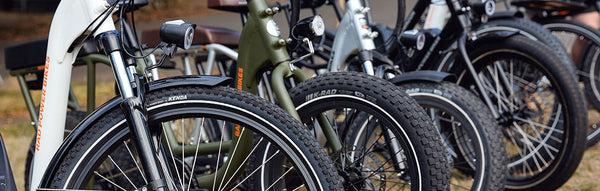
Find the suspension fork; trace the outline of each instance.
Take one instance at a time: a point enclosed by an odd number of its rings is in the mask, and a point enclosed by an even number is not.
[[[152,148],[156,146],[151,139],[161,135],[156,135],[156,131],[152,131],[152,137],[147,124],[146,108],[143,103],[143,88],[141,82],[137,76],[135,66],[126,67],[123,56],[121,54],[122,47],[120,46],[119,35],[117,31],[109,31],[98,36],[101,45],[111,61],[114,74],[116,78],[118,89],[123,100],[121,104],[121,108],[125,115],[134,143],[139,150],[140,158],[145,173],[149,180],[149,187],[153,190],[173,190],[172,185],[168,184],[165,179],[165,174],[157,156],[165,156],[164,153],[155,153],[163,150],[156,151]]]

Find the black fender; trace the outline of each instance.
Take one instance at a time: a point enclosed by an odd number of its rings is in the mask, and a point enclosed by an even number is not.
[[[456,77],[452,74],[443,72],[433,71],[416,71],[412,72],[404,73],[403,74],[391,79],[390,82],[391,82],[396,85],[399,85],[410,82],[430,82],[439,83],[443,81],[455,82],[456,81]]]
[[[468,41],[466,46],[467,50],[467,52],[470,48],[474,47],[477,47],[478,44],[485,43],[492,41],[496,41],[504,39],[506,39],[512,36],[519,35],[519,32],[515,31],[496,31],[492,32],[488,32],[480,35],[476,39],[472,41]]]
[[[466,48],[468,52],[474,48],[476,48],[482,44],[491,43],[503,40],[519,34],[519,32],[515,31],[495,31],[484,33],[480,35],[474,40],[466,42]],[[445,54],[447,55],[442,55],[442,57],[450,59],[444,59],[444,61],[439,64],[438,68],[442,68],[442,71],[448,72],[454,74],[458,71],[462,71],[464,64],[453,64],[456,60],[461,60],[457,62],[462,62],[462,58],[456,58],[461,54],[456,51],[450,51]],[[452,47],[457,48],[456,42]]]
[[[115,97],[103,104],[79,123],[75,129],[68,135],[53,157],[47,168],[40,184],[42,189],[51,183],[50,173],[58,169],[58,162],[67,154],[67,150],[74,146],[76,139],[88,128],[99,120],[106,113],[115,108],[119,109],[122,102],[122,97]],[[184,86],[198,86],[203,87],[224,86],[228,86],[232,79],[228,77],[204,76],[197,76],[180,76],[158,80],[149,83],[148,86],[149,91],[157,90],[171,87]]]
[[[488,17],[488,20],[502,19],[509,18],[517,17],[519,18],[523,18],[523,14],[521,12],[515,11],[502,11],[500,12],[496,12],[491,16]]]

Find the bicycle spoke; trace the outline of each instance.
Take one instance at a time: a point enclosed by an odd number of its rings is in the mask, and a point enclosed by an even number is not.
[[[174,165],[179,182],[183,182],[180,176],[179,171],[176,164],[175,159],[175,157],[173,153],[171,148],[172,148],[170,144],[170,141],[167,140],[166,143],[167,141],[167,146],[169,150],[170,155],[171,153],[171,158]],[[171,128],[171,129],[168,130],[172,130],[172,125],[171,127],[171,125],[167,125],[166,129],[167,128]],[[165,135],[166,137],[166,132],[163,131]],[[166,122],[164,123],[169,123],[169,124],[172,122]],[[183,168],[182,171],[184,170]]]
[[[124,144],[130,155],[132,160],[136,166],[142,178],[146,184],[148,184],[147,180],[144,175],[145,174],[141,171],[141,167],[140,169],[138,162],[135,159],[135,158],[132,153],[126,142],[127,141],[123,141]]]
[[[224,134],[225,121],[224,121],[222,126],[221,127],[221,138],[219,143],[219,147],[217,157],[217,162],[215,168],[216,168],[215,173],[213,184],[213,186],[212,190],[215,190],[216,183],[218,171],[219,169],[219,165],[220,157],[221,153],[222,145]]]
[[[273,183],[265,190],[268,190],[270,189],[276,184],[286,175],[292,170],[295,168],[293,166],[290,168],[284,173]]]
[[[224,181],[231,164],[231,162],[228,162],[225,171],[225,175],[221,181],[219,185],[219,189],[217,190],[221,190],[221,186],[223,186],[223,190],[226,186],[227,185],[222,185]],[[232,153],[234,153],[229,157],[234,159],[236,151],[238,147],[240,141],[237,141]],[[244,133],[246,128],[241,128],[240,138],[241,137],[242,137]],[[251,155],[250,154],[246,157],[247,158],[249,158],[247,157]],[[234,176],[235,176],[235,174],[231,175]]]
[[[291,191],[296,191],[300,189],[305,187],[305,184],[303,184],[294,189]]]
[[[190,187],[193,176],[194,177],[193,175],[196,164],[196,162],[198,155],[199,145],[201,144],[199,140],[202,135],[202,134],[204,127],[204,122],[205,118],[202,118],[199,131],[200,131],[198,136],[194,139],[199,141],[196,141],[196,146],[193,163],[192,164],[191,173],[193,174],[190,174],[190,179],[188,183],[188,191],[190,190]],[[195,126],[194,129],[196,128]]]
[[[255,144],[257,146],[254,146],[250,152],[250,154],[244,159],[245,160],[241,163],[244,164],[250,159],[249,155],[253,153],[254,153],[255,149],[258,148],[258,144],[259,146],[262,142],[264,138],[265,137],[261,137],[259,141]],[[240,169],[241,171],[242,166],[238,166],[238,167],[233,174],[237,174],[239,171]],[[231,176],[228,181],[227,181],[225,185],[227,185],[233,180],[234,176]]]
[[[244,182],[250,177],[256,173],[259,169],[263,168],[265,164],[266,164],[275,156],[281,151],[278,150],[274,153],[258,167],[253,171],[245,178],[232,188],[233,189],[237,188],[240,185]]]
[[[123,171],[120,167],[113,159],[109,154],[108,157],[110,160],[117,168],[134,188],[137,190],[137,186],[135,186],[135,185],[130,179]]]
[[[384,172],[389,169],[392,168],[394,168],[394,165],[390,165],[389,167],[383,168],[385,165],[386,164],[388,164],[392,158],[389,158],[376,169],[372,171],[363,171],[366,172],[372,172],[365,178],[369,178],[372,177],[376,175],[376,172],[382,172],[382,167]],[[391,156],[394,156],[398,154],[403,151],[399,151],[395,153]],[[359,181],[356,182],[351,184],[351,186],[352,186],[359,183]]]
[[[112,184],[118,188],[124,191],[125,191],[127,190],[123,188],[115,183],[111,181],[107,178],[101,175],[96,171],[94,171],[95,174],[108,182]]]
[[[186,132],[185,127],[184,119],[181,119],[181,123],[182,137],[182,144],[181,142],[182,149],[182,165],[181,163],[182,169],[181,173],[183,174],[180,176],[184,178],[180,181],[182,191],[185,191],[184,187],[185,173],[185,162],[183,162],[183,161],[185,158],[185,149],[183,149],[185,146],[185,130]],[[175,166],[176,166],[176,163],[172,164]]]

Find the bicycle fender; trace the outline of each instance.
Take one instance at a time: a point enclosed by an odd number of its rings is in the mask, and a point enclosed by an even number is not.
[[[476,40],[467,42],[467,50],[471,47],[476,47],[477,44],[493,41],[495,41],[505,39],[515,35],[519,35],[519,31],[494,31],[492,32],[488,32],[480,34]]]
[[[178,86],[196,85],[201,86],[208,86],[210,87],[219,85],[220,86],[227,86],[231,84],[231,78],[227,77],[209,76],[199,76],[193,75],[195,76],[180,76],[168,78],[163,79],[152,82],[150,82],[149,86],[149,90],[151,91],[164,88]]]
[[[490,20],[503,19],[516,17],[521,18],[523,18],[523,14],[521,12],[515,11],[503,11],[499,12],[496,12],[491,16],[487,19]]]
[[[454,82],[456,81],[456,77],[452,74],[443,72],[433,71],[413,71],[415,72],[411,72],[405,73],[394,78],[389,81],[393,83],[393,84],[398,85],[404,84],[404,83],[420,81],[439,83],[443,81],[447,81]]]
[[[119,109],[122,102],[122,97],[115,97],[102,105],[80,122],[77,126],[66,138],[53,157],[48,167],[45,172],[40,184],[41,188],[47,187],[51,182],[50,173],[58,169],[58,161],[65,157],[68,153],[67,150],[75,145],[75,142],[80,135],[87,129],[98,121],[106,113],[113,109]],[[228,77],[204,76],[197,76],[181,76],[163,79],[148,83],[150,91],[179,86],[201,86],[205,87],[222,86],[228,86],[232,79]]]

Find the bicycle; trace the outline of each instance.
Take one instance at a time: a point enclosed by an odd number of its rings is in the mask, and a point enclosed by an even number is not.
[[[504,182],[505,156],[503,144],[499,129],[492,119],[491,114],[481,107],[483,104],[466,90],[451,83],[441,82],[450,78],[447,74],[432,72],[418,72],[404,73],[400,72],[389,62],[382,61],[382,56],[375,52],[375,46],[372,39],[375,35],[361,22],[367,14],[360,1],[349,0],[346,5],[346,10],[336,32],[328,32],[324,41],[314,43],[322,49],[317,55],[329,63],[327,71],[360,71],[389,80],[403,89],[425,107],[441,133],[451,161],[455,160],[454,167],[457,169],[451,182],[451,188],[456,189],[479,190],[497,190],[502,189]],[[317,3],[313,1],[303,1],[298,7],[309,8],[316,14],[315,8],[322,6],[325,2]],[[313,62],[316,59],[309,59],[312,63],[304,62],[301,66],[316,70],[326,67]],[[341,10],[337,2],[333,1],[334,10]],[[464,139],[477,140],[466,143]],[[292,9],[292,14],[299,11],[299,9]],[[464,177],[470,181],[460,182]],[[480,108],[474,111],[470,108]],[[359,56],[350,56],[357,53]],[[469,161],[478,161],[477,164]]]
[[[413,178],[415,177],[417,176],[413,176]],[[222,133],[225,134],[225,132]],[[169,148],[171,148],[170,145]],[[395,99],[390,99],[393,100]],[[166,132],[168,132],[167,130]],[[193,164],[195,164],[194,162]],[[438,176],[440,176],[439,174]],[[443,176],[442,174],[441,176]],[[439,183],[438,181],[437,183]],[[221,131],[222,131],[222,130],[221,129]],[[238,133],[239,133],[239,132],[238,131]],[[168,138],[168,135],[167,136]],[[217,162],[217,164],[218,164],[218,163]],[[436,174],[437,174],[437,173],[436,172]],[[443,185],[442,184],[442,186],[443,186]]]
[[[476,100],[465,90],[453,84],[447,83],[436,85],[440,81],[429,80],[433,75],[440,80],[448,75],[440,77],[429,72],[423,73],[410,73],[394,80],[396,84],[407,89],[407,93],[412,94],[424,106],[431,110],[432,117],[436,119],[438,128],[444,126],[445,143],[456,162],[456,168],[462,172],[454,174],[458,177],[463,173],[469,174],[476,177],[472,186],[467,182],[467,186],[475,190],[501,189],[503,185],[504,169],[503,159],[505,155],[499,132],[495,132],[495,127],[489,113]],[[208,51],[208,58],[197,57],[196,61],[208,60],[206,66],[196,63],[199,73],[212,71],[216,52],[227,52],[223,46],[216,46],[210,44],[205,47],[213,46],[218,49]],[[232,32],[228,32],[224,29],[216,29],[208,26],[207,29],[215,32],[206,36],[219,36],[214,39],[225,39],[224,36],[235,37]],[[219,74],[226,75],[230,64],[218,63]],[[301,98],[311,94],[293,91],[293,97]],[[291,15],[287,11],[290,7],[290,3],[276,6],[286,11],[286,15]],[[316,65],[309,65],[299,61],[302,66],[313,69],[325,67]],[[237,57],[229,55],[216,60],[236,60]],[[260,95],[268,94],[270,98],[275,97],[268,86],[266,93],[259,92]],[[301,105],[306,100],[300,99],[294,99],[295,105]],[[188,64],[184,60],[184,73],[189,73]],[[465,144],[464,137],[468,137],[476,140]],[[217,8],[225,10],[236,10],[230,6]],[[466,106],[478,108],[482,112],[475,112]],[[475,164],[468,161],[475,161],[475,158],[482,162]],[[306,6],[314,8],[323,4]],[[356,12],[348,6],[350,13]],[[142,32],[149,35],[152,30]],[[358,140],[354,138],[347,138],[347,142],[351,140]],[[462,143],[463,147],[458,146],[456,142]],[[339,28],[349,28],[342,24]],[[459,129],[459,133],[454,133],[455,129]],[[456,119],[448,118],[456,115]],[[353,135],[355,130],[347,134]],[[302,3],[299,7],[306,7]],[[299,34],[292,34],[292,36],[299,36]],[[487,160],[492,160],[492,162],[483,162]],[[494,140],[488,143],[487,139]],[[153,43],[149,39],[147,43]],[[457,134],[462,138],[456,138]],[[461,187],[457,185],[452,187]],[[478,127],[486,127],[481,129]],[[363,34],[356,35],[363,36]]]
[[[555,62],[561,59],[549,53],[552,49],[510,31],[497,31],[478,36],[475,29],[489,19],[490,11],[494,4],[474,4],[457,1],[447,1],[443,4],[438,1],[418,1],[408,16],[406,24],[399,20],[386,26],[378,26],[373,23],[370,27],[381,33],[377,49],[400,56],[390,58],[405,71],[430,69],[438,71],[446,71],[457,74],[459,84],[477,94],[492,111],[494,116],[503,127],[503,133],[510,158],[506,189],[552,189],[562,185],[575,170],[583,153],[584,131],[586,115],[582,93],[578,88],[574,75],[571,74],[567,64]],[[415,33],[422,33],[422,44],[413,43],[417,40]],[[411,33],[405,30],[415,28],[420,23],[421,28]],[[402,41],[402,36],[412,37],[412,41]],[[446,24],[443,19],[449,12],[450,17]],[[408,49],[397,48],[402,44],[407,45]],[[421,18],[428,9],[427,15]]]
[[[301,184],[290,183],[285,186],[304,187],[313,190],[334,189],[339,188],[339,180],[331,162],[310,134],[294,119],[276,107],[251,95],[223,86],[229,80],[225,78],[191,76],[165,79],[146,83],[146,76],[136,73],[134,66],[125,63],[134,63],[136,57],[128,54],[111,19],[107,19],[119,6],[121,13],[126,9],[144,5],[148,2],[90,1],[67,1],[60,3],[55,15],[50,34],[46,61],[38,127],[38,135],[34,163],[32,185],[38,185],[42,188],[95,188],[171,190],[207,187],[211,189],[238,186],[223,181],[233,179],[240,175],[241,163],[249,158],[238,157],[241,151],[246,155],[252,154],[252,138],[275,145],[285,155],[280,155],[297,175]],[[82,121],[63,143],[62,137],[65,120],[68,83],[71,66],[84,40],[94,36],[100,40],[100,45],[109,57],[114,70],[120,96],[109,101]],[[223,137],[215,142],[195,145],[194,161],[200,151],[205,156],[217,155],[215,169],[195,169],[196,163],[188,166],[180,159],[186,159],[184,151],[180,156],[166,151],[170,146],[162,144],[163,128],[179,128],[185,136],[185,126],[175,127],[202,118],[212,118],[222,123],[217,126],[202,126],[205,131],[215,127],[225,133],[225,127],[239,129],[243,135],[251,135],[250,139],[242,140],[235,137],[224,142]],[[170,48],[185,47],[193,35],[193,25],[177,22],[164,23],[165,33],[171,37],[164,40],[173,44]],[[178,168],[181,164],[182,171],[201,171],[208,175],[198,179],[179,176]],[[114,161],[131,161],[122,167]],[[227,160],[222,161],[220,155],[227,152]],[[221,150],[220,145],[225,145],[232,150]],[[185,140],[181,140],[182,146],[187,146]],[[245,141],[243,149],[238,143]],[[82,17],[72,17],[73,13]],[[107,175],[120,175],[115,178]],[[219,176],[221,182],[215,182]]]
[[[595,79],[599,72],[595,70],[595,58],[598,53],[594,52],[596,47],[600,43],[600,39],[598,31],[577,21],[569,20],[568,17],[575,11],[588,7],[581,2],[567,2],[557,1],[550,3],[531,1],[513,1],[515,2],[506,1],[505,3],[518,7],[526,8],[528,12],[516,12],[525,16],[531,20],[539,24],[549,31],[558,39],[551,44],[569,50],[567,55],[571,58],[575,69],[574,73],[584,85],[583,89],[588,102],[596,110],[600,109],[600,95],[597,90],[598,88],[598,79]],[[590,147],[597,143],[600,139],[600,130],[596,123],[588,127],[587,145]],[[534,34],[529,30],[516,26],[510,26],[513,28],[524,31],[522,33],[526,34],[543,42],[548,44],[547,37]]]
[[[240,49],[238,63],[235,67],[237,83],[235,87],[258,93],[282,106],[287,111],[294,114],[308,126],[327,148],[344,178],[345,189],[362,189],[370,187],[389,188],[388,180],[392,183],[404,182],[412,189],[445,189],[447,180],[445,167],[426,167],[432,164],[443,164],[443,155],[429,153],[424,155],[420,151],[423,146],[442,151],[441,143],[435,140],[434,131],[422,115],[422,110],[404,94],[383,80],[354,73],[334,73],[306,80],[306,74],[292,66],[301,59],[290,60],[285,49],[287,44],[295,40],[276,40],[278,33],[276,29],[270,33],[271,41],[264,42],[261,46],[252,43],[253,52],[243,46],[251,46],[245,42],[257,39],[260,34],[249,34],[245,38],[243,32],[239,45]],[[372,150],[375,143],[351,144],[346,141],[346,134],[358,124],[381,124],[373,126],[363,126],[363,134],[354,136],[370,138],[380,136],[387,137],[378,143],[383,148],[388,147],[392,150]],[[262,171],[253,177],[258,181],[249,181],[253,189],[266,189],[269,182],[262,181],[259,177],[269,176],[273,174]],[[290,92],[300,89],[304,95],[292,94],[290,98],[285,82],[287,77],[293,77],[298,83]],[[371,165],[363,160],[367,154],[375,152],[379,154],[388,153],[377,159],[383,162]],[[244,27],[251,28],[263,28],[258,24],[272,21],[258,21],[250,14]],[[234,2],[230,4],[220,4],[222,9],[239,10],[240,4]],[[264,87],[273,91],[260,92],[259,79],[263,79]],[[268,158],[259,158],[249,164],[260,164]],[[278,7],[268,8],[270,14],[278,13]],[[424,163],[419,158],[429,158],[433,163]],[[427,172],[434,174],[440,174],[432,177],[421,174]],[[394,167],[394,171],[384,170],[384,166]],[[269,146],[265,145],[264,153],[270,153]],[[369,169],[375,170],[370,175],[364,171]],[[295,27],[300,31],[312,31],[299,27]],[[276,53],[263,53],[255,50],[262,50]],[[307,39],[295,39],[309,43]],[[408,116],[401,113],[409,113],[415,116]],[[245,62],[243,58],[253,59]],[[222,74],[229,70],[220,70]],[[212,64],[205,67],[212,68]],[[209,58],[213,52],[209,52]],[[208,69],[203,71],[212,72]]]

